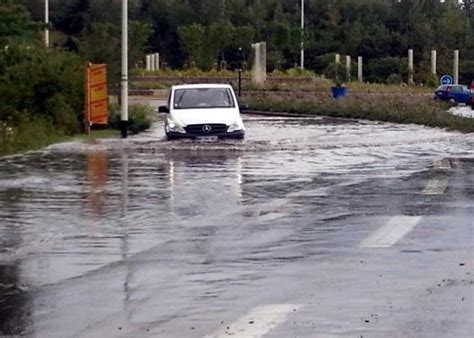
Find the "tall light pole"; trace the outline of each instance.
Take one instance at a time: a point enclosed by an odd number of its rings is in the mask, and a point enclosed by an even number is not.
[[[122,44],[121,49],[122,53],[122,57],[121,84],[121,122],[120,126],[122,138],[128,138],[128,0],[122,0]]]
[[[45,43],[46,47],[49,47],[49,0],[45,0],[45,28],[44,35]]]
[[[305,28],[304,21],[304,0],[301,0],[301,31],[302,35],[301,40],[301,58],[300,62],[301,70],[304,70],[304,26]]]

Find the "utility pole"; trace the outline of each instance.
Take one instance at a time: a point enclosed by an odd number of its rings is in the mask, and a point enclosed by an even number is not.
[[[45,0],[45,26],[44,35],[45,43],[46,47],[49,47],[49,0]]]
[[[122,138],[128,138],[128,0],[122,0],[122,53],[121,90],[121,124],[120,126]]]
[[[242,49],[243,48],[239,47],[239,60],[238,77],[238,94],[239,98],[241,97],[242,79],[242,70],[243,66],[242,57]]]
[[[305,29],[304,20],[304,0],[301,0],[301,31],[302,35],[301,40],[301,58],[300,62],[301,70],[304,70],[304,27]]]

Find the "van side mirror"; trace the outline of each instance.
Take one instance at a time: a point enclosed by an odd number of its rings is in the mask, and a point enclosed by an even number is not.
[[[159,106],[158,111],[160,113],[169,113],[169,108],[166,106]]]

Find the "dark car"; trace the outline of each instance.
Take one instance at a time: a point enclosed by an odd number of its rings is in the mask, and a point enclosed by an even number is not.
[[[472,93],[468,86],[464,85],[440,85],[435,91],[435,98],[444,101],[448,101],[454,104],[461,103],[470,104],[472,97]]]
[[[474,110],[474,81],[472,81],[471,84],[470,88],[471,90],[471,99],[469,104],[470,104],[472,110]]]

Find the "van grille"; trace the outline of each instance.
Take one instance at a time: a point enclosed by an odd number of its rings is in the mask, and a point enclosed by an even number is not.
[[[206,136],[215,135],[227,132],[228,127],[224,124],[192,124],[194,125],[189,125],[184,128],[186,132],[187,133],[191,135],[200,136]]]

